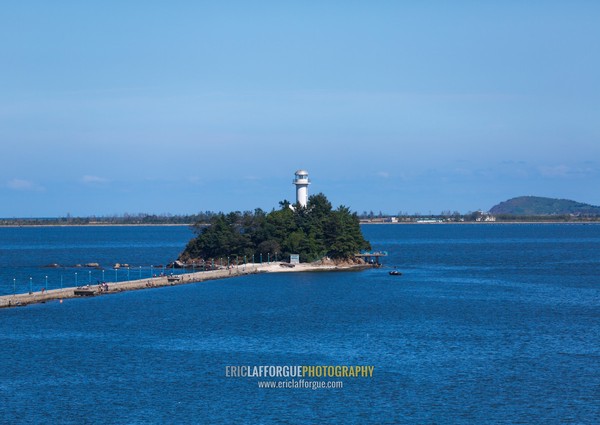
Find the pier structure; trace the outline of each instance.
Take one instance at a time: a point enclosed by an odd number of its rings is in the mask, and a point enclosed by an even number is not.
[[[51,301],[59,301],[61,304],[63,299],[78,298],[83,298],[135,290],[195,283],[217,279],[230,278],[252,274],[278,272],[342,271],[347,270],[359,270],[369,267],[364,265],[356,265],[314,264],[306,263],[293,265],[288,263],[271,262],[267,263],[252,263],[231,265],[227,267],[221,266],[215,270],[198,271],[172,276],[160,276],[130,281],[108,282],[102,285],[87,285],[79,287],[68,287],[34,292],[0,296],[0,308],[23,307],[30,304],[43,303]]]
[[[355,254],[355,258],[359,258],[363,259],[366,263],[377,266],[381,266],[380,258],[383,257],[387,257],[388,255],[387,251],[380,251],[370,252],[364,251],[358,254]]]

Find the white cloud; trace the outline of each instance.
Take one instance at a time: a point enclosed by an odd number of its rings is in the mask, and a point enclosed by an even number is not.
[[[256,181],[261,180],[261,177],[250,175],[244,177],[244,180],[249,181]]]
[[[594,175],[597,175],[600,170],[596,167],[586,164],[582,166],[577,165],[571,166],[560,164],[561,165],[547,166],[539,166],[538,171],[541,175],[545,177],[572,178],[588,178]]]
[[[570,168],[565,165],[558,165],[554,166],[543,166],[539,167],[539,171],[543,176],[548,177],[564,177],[570,174]]]
[[[41,191],[45,189],[43,187],[33,182],[28,180],[15,178],[9,181],[6,185],[9,189],[20,191]]]
[[[453,169],[453,173],[460,176],[472,176],[473,174],[473,170],[468,168],[459,167]]]
[[[386,179],[390,177],[390,176],[389,172],[385,171],[381,171],[377,173],[378,176],[382,178],[386,178]]]
[[[107,179],[102,177],[90,175],[86,175],[82,177],[82,182],[86,184],[100,184],[107,183],[110,181]]]

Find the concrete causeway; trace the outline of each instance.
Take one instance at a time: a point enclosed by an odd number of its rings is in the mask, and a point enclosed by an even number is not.
[[[290,267],[284,263],[261,263],[244,264],[209,271],[204,271],[174,275],[168,275],[142,279],[118,282],[108,282],[105,286],[97,284],[34,292],[0,296],[0,308],[15,307],[58,300],[73,298],[84,298],[88,296],[95,296],[151,288],[196,283],[204,281],[228,278],[258,273],[327,271],[348,270],[360,270],[371,267],[364,264],[345,264],[341,265],[316,263],[303,263]]]

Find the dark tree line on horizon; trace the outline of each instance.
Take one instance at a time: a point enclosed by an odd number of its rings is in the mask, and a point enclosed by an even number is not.
[[[266,259],[268,255],[289,258],[289,254],[299,254],[301,262],[310,262],[326,257],[337,259],[346,259],[363,250],[370,249],[370,243],[364,239],[360,227],[358,216],[343,205],[334,210],[323,193],[310,196],[305,209],[297,204],[290,208],[290,203],[286,201],[280,202],[280,209],[267,213],[260,209],[250,212],[233,212],[226,214],[220,213],[212,217],[208,223],[201,221],[194,226],[198,236],[190,241],[179,259],[183,261],[205,260],[229,256],[248,259],[262,255]]]
[[[531,221],[558,222],[600,222],[600,207],[568,200],[528,196],[521,196],[501,203],[493,207],[490,212],[498,222]],[[0,226],[70,225],[189,225],[195,223],[210,224],[215,217],[228,214],[223,212],[205,211],[194,214],[172,214],[168,213],[158,214],[139,213],[135,214],[128,213],[98,216],[75,217],[68,213],[63,217],[51,217],[25,218],[21,217],[0,218]],[[456,211],[444,210],[437,214],[430,212],[423,214],[419,212],[412,214],[401,211],[396,214],[388,214],[381,211],[377,212],[365,210],[357,217],[364,222],[385,222],[394,217],[400,222],[412,222],[424,219],[433,219],[445,222],[477,222],[489,214],[478,211],[463,213]],[[245,212],[241,215],[252,215],[254,212]]]
[[[148,214],[144,213],[132,214],[126,213],[121,215],[117,215],[74,217],[68,214],[64,217],[12,218],[0,218],[0,225],[96,225],[100,224],[113,225],[147,225],[174,224],[185,225],[199,222],[200,221],[207,222],[219,213],[208,211],[195,214],[180,215],[174,214]]]

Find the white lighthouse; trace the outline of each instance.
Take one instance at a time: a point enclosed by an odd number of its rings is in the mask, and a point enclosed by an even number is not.
[[[295,177],[293,183],[296,187],[296,203],[303,207],[307,207],[308,197],[308,186],[310,182],[308,178],[308,172],[304,170],[299,170],[295,172]]]

